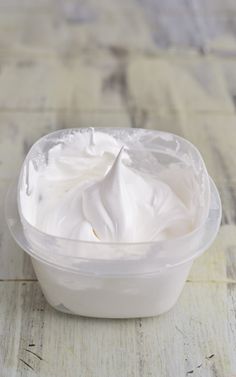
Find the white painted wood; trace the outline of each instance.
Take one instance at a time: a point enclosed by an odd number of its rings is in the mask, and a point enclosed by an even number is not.
[[[159,317],[146,319],[128,320],[100,320],[75,317],[62,314],[49,307],[45,302],[37,282],[20,283],[14,282],[1,282],[0,287],[0,332],[1,342],[4,346],[1,350],[1,359],[3,363],[2,373],[7,376],[32,376],[37,375],[45,377],[71,377],[75,375],[81,376],[107,377],[134,376],[184,376],[194,370],[194,375],[207,377],[218,376],[227,377],[232,375],[235,362],[231,356],[228,339],[226,316],[227,312],[227,285],[223,283],[187,283],[179,302],[171,312]],[[14,331],[14,338],[8,339],[9,333]]]
[[[18,246],[12,238],[7,226],[4,213],[4,203],[6,192],[11,181],[9,180],[0,180],[0,244],[0,285],[2,280],[36,280],[33,270],[30,259]]]
[[[232,46],[235,52],[235,3],[231,0],[224,1],[223,6],[221,0],[216,1],[212,0],[206,2],[197,0],[192,0],[187,3],[183,1],[170,0],[165,2],[158,0],[129,0],[125,4],[112,0],[102,0],[98,4],[91,0],[84,2],[74,0],[66,1],[49,1],[43,0],[38,2],[25,0],[19,4],[16,0],[10,1],[2,0],[0,4],[2,32],[1,36],[3,46],[7,35],[10,43],[19,46],[23,44],[32,48],[37,45],[45,52],[53,48],[60,52],[67,52],[68,46],[87,47],[87,40],[93,46],[102,46],[107,47],[115,45],[152,52],[162,48],[190,48],[197,49],[201,52],[209,51],[218,39],[217,52],[224,50],[224,45],[219,42],[222,37],[233,41]]]
[[[0,377],[7,377],[121,377],[234,377],[236,373],[236,161],[236,114],[236,32],[235,28],[236,6],[234,1],[207,1],[145,0],[122,2],[103,0],[98,3],[91,1],[22,0],[0,0]],[[146,127],[174,132],[189,139],[200,149],[211,175],[217,183],[223,203],[223,224],[217,239],[208,251],[195,262],[179,301],[172,311],[160,317],[134,320],[98,320],[70,316],[57,312],[46,303],[32,269],[30,260],[11,239],[4,220],[4,196],[11,179],[15,177],[26,153],[33,142],[43,135],[56,129],[85,126]]]

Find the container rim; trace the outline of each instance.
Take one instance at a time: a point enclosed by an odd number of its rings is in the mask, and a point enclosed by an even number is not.
[[[119,272],[121,273],[114,272],[110,274],[108,272],[104,273],[93,271],[87,271],[82,269],[78,266],[68,265],[64,265],[60,258],[58,261],[47,258],[36,251],[30,244],[25,236],[22,222],[21,222],[16,203],[12,203],[11,198],[12,194],[16,193],[16,185],[12,184],[8,190],[5,202],[5,215],[10,232],[18,245],[22,248],[33,258],[45,264],[61,270],[74,272],[90,276],[116,277],[117,276],[121,277],[134,276],[149,276],[155,274],[160,273],[164,270],[180,266],[192,261],[202,254],[211,244],[214,240],[218,232],[220,226],[222,213],[222,209],[220,197],[214,181],[210,178],[212,198],[211,199],[211,206],[207,220],[204,225],[207,229],[208,222],[213,222],[210,218],[210,214],[216,211],[217,217],[213,213],[214,218],[213,229],[210,229],[210,235],[205,243],[191,252],[191,254],[183,257],[171,264],[166,264],[161,267],[148,271],[136,272]],[[84,262],[82,261],[99,263],[99,265],[106,265],[112,262],[117,263],[135,263],[137,259],[122,259],[114,260],[108,259],[88,258],[69,256],[69,255],[65,258],[68,259]],[[142,257],[139,261],[143,261]]]

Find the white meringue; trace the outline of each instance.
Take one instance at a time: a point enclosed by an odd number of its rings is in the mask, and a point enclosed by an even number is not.
[[[129,155],[129,150],[114,138],[102,132],[95,132],[91,128],[90,131],[74,135],[48,150],[47,163],[35,171],[32,164],[28,172],[27,188],[31,194],[30,198],[26,193],[27,190],[21,190],[20,200],[23,213],[28,221],[42,231],[51,235],[80,240],[103,242],[140,242],[164,240],[187,234],[197,227],[200,221],[200,210],[199,195],[201,188],[191,168],[177,163],[150,174],[139,171],[137,167],[132,165],[132,160]]]

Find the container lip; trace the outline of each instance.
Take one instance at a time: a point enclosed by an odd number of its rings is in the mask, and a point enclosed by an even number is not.
[[[199,231],[204,228],[208,216],[206,216],[202,224],[201,224],[192,231],[184,235],[173,238],[169,240],[159,241],[126,242],[115,242],[97,241],[93,241],[81,240],[52,235],[44,232],[39,229],[33,225],[29,223],[21,210],[21,215],[26,226],[30,228],[41,237],[46,237],[47,239],[64,241],[68,242],[72,244],[74,243],[84,245],[116,246],[130,247],[143,245],[148,246],[158,245],[168,244],[168,245],[183,241],[192,237]],[[210,178],[208,174],[206,166],[202,156],[200,152],[196,146],[186,139],[178,135],[168,132],[163,131],[138,128],[131,128],[128,130],[132,130],[135,132],[144,132],[147,134],[167,135],[178,139],[189,145],[195,151],[198,156],[203,168],[204,172],[208,178],[207,181],[207,187],[209,195],[210,193]],[[92,128],[90,127],[86,128],[69,128],[57,130],[47,134],[38,139],[32,146],[29,151],[25,159],[26,160],[33,148],[37,145],[44,139],[54,135],[59,134],[64,131],[69,133],[74,131],[79,132],[84,132]],[[101,131],[101,132],[109,130],[124,130],[124,128],[116,127],[109,128],[101,127],[96,127],[96,131]],[[20,206],[19,193],[19,178],[17,186],[17,198],[18,206]],[[21,177],[24,163],[23,162],[19,177]],[[85,259],[87,258],[77,257],[81,259]],[[96,260],[98,259],[90,258],[92,260]]]

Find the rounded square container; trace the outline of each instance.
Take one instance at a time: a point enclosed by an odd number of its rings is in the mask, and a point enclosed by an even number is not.
[[[23,164],[18,183],[12,185],[6,198],[6,218],[12,234],[18,244],[31,256],[34,268],[41,287],[48,302],[55,308],[63,312],[93,317],[118,318],[144,317],[157,315],[168,311],[176,302],[182,290],[194,259],[203,253],[213,241],[219,229],[221,218],[221,204],[218,192],[211,178],[209,177],[200,153],[193,145],[184,139],[172,134],[152,130],[132,129],[98,129],[101,132],[105,132],[122,141],[131,149],[138,146],[142,146],[142,153],[158,153],[165,164],[174,159],[187,163],[198,172],[200,178],[205,185],[206,212],[202,224],[192,232],[183,237],[179,237],[171,240],[154,242],[123,243],[94,242],[73,240],[60,237],[56,237],[42,232],[27,221],[22,211],[19,198],[25,176],[24,171],[28,169],[30,161],[36,164],[47,163],[47,154],[51,147],[61,142],[66,137],[73,137],[73,133],[87,132],[89,129],[70,129],[57,131],[42,138],[35,143],[29,152]]]

